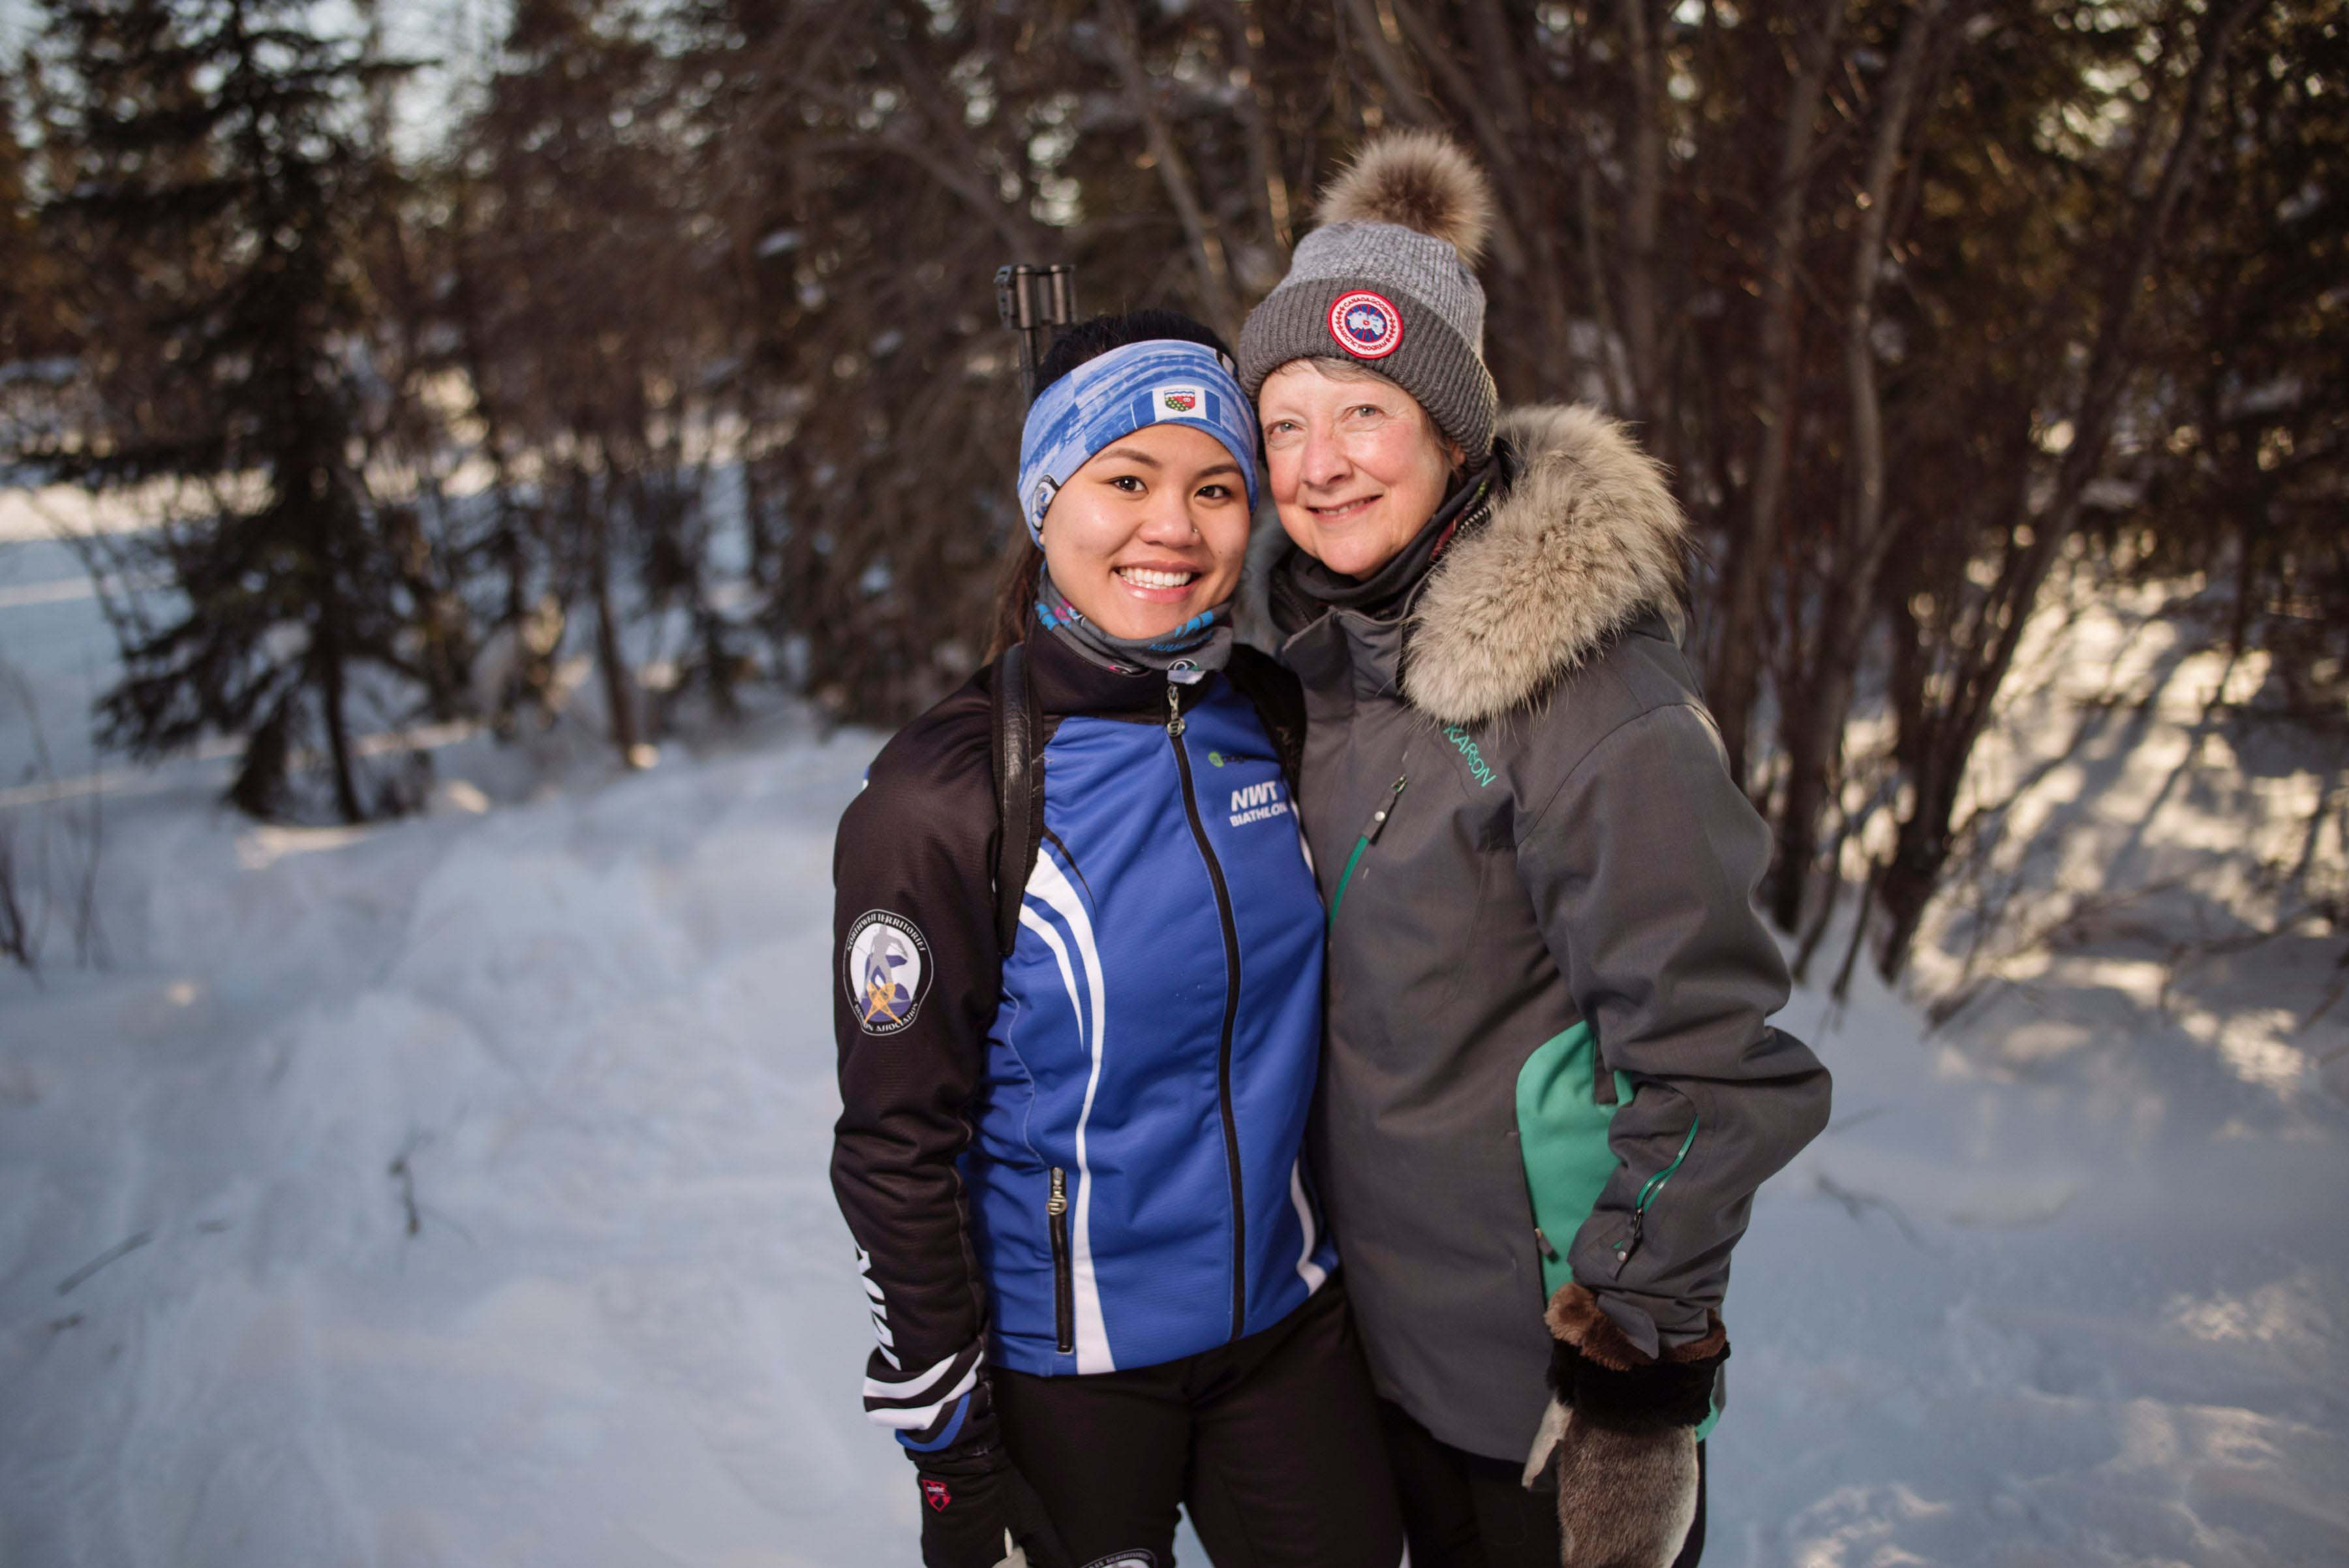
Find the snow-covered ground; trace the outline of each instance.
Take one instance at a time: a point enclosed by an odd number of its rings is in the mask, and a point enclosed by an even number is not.
[[[877,740],[780,714],[748,734],[629,777],[574,759],[549,788],[478,740],[445,750],[429,815],[361,831],[260,828],[216,810],[217,764],[186,763],[108,797],[97,904],[108,965],[81,968],[60,925],[40,981],[0,971],[0,1564],[27,1568],[911,1563],[918,1506],[906,1465],[858,1412],[866,1316],[824,1172],[831,1119],[829,838]],[[1979,958],[1974,1000],[1940,1031],[1865,976],[1841,1010],[1806,989],[1782,1021],[1815,1042],[1838,1075],[1836,1123],[1759,1201],[1731,1298],[1733,1407],[1713,1443],[1711,1563],[1763,1567],[2349,1564],[2349,1125],[2341,1075],[2349,1002],[2310,1025],[2336,946],[2288,937],[2187,961],[2133,925],[2109,922],[2054,949]],[[2002,765],[2073,812],[2012,808],[2018,897],[2072,898],[2063,880],[2096,872],[2207,885],[2256,802],[2193,784],[2171,741],[2196,722],[2191,661],[2178,662],[2179,701],[2063,771],[2033,769],[2032,745],[2073,744],[2056,710],[2033,716]],[[105,644],[42,546],[0,545],[0,653],[40,691],[53,750],[66,753]],[[17,797],[0,823],[67,836],[74,801]],[[0,713],[0,754],[29,754],[12,711]],[[2267,778],[2204,747],[2198,767]]]

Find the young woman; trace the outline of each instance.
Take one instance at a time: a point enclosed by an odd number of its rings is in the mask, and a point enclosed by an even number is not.
[[[1299,1155],[1319,1050],[1322,913],[1288,795],[1281,744],[1298,737],[1296,689],[1269,660],[1234,645],[1228,621],[1257,483],[1254,417],[1213,334],[1183,316],[1148,311],[1080,327],[1047,355],[1024,431],[1018,496],[1034,543],[1011,584],[999,639],[1023,649],[1027,702],[996,702],[1001,657],[885,746],[838,832],[835,869],[842,1097],[833,1179],[858,1248],[878,1339],[864,1387],[868,1412],[895,1433],[919,1470],[925,1563],[935,1568],[1111,1563],[1164,1568],[1183,1502],[1216,1564],[1391,1568],[1402,1550],[1371,1394]],[[999,936],[1004,792],[996,723],[1031,716],[1034,798],[1014,940]]]
[[[1502,416],[1480,352],[1485,298],[1471,269],[1491,201],[1479,171],[1450,143],[1421,132],[1373,143],[1330,194],[1284,281],[1249,317],[1240,342],[1241,383],[1258,398],[1274,503],[1295,546],[1271,584],[1283,659],[1303,678],[1309,722],[1301,805],[1330,913],[1328,1029],[1316,1159],[1382,1409],[1416,1568],[1557,1563],[1653,1568],[1694,1562],[1702,1543],[1701,1451],[1727,1341],[1718,1312],[1754,1189],[1825,1125],[1829,1079],[1807,1048],[1764,1021],[1788,996],[1781,954],[1750,906],[1769,835],[1733,780],[1679,643],[1683,522],[1657,469],[1613,423],[1583,408],[1534,408]]]

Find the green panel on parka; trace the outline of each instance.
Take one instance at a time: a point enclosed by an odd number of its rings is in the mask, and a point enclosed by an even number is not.
[[[1532,1210],[1541,1241],[1573,1236],[1588,1218],[1619,1162],[1608,1141],[1608,1128],[1619,1106],[1631,1099],[1635,1087],[1627,1074],[1612,1073],[1614,1103],[1598,1101],[1597,1039],[1587,1023],[1579,1023],[1547,1041],[1527,1058],[1516,1079],[1516,1109],[1519,1141]],[[1553,1243],[1541,1247],[1544,1292],[1552,1294],[1573,1280],[1573,1272],[1564,1251]],[[1718,1390],[1710,1414],[1698,1429],[1699,1441],[1708,1437],[1722,1415]]]

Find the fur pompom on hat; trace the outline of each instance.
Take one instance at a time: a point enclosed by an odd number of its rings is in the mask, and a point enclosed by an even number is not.
[[[1241,385],[1253,398],[1272,371],[1297,358],[1321,358],[1354,361],[1391,379],[1412,394],[1473,465],[1490,453],[1498,395],[1481,355],[1485,296],[1473,270],[1491,226],[1495,203],[1490,184],[1477,164],[1452,140],[1427,130],[1384,133],[1364,143],[1317,203],[1322,224],[1299,244],[1288,275],[1249,316],[1237,346]]]
[[[1449,243],[1470,267],[1480,261],[1491,224],[1494,205],[1490,184],[1480,168],[1454,142],[1434,131],[1404,130],[1367,142],[1346,170],[1323,193],[1317,213],[1325,224],[1355,222],[1395,224]]]

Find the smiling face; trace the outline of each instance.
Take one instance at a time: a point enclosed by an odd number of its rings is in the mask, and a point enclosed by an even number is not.
[[[1040,539],[1053,584],[1086,618],[1112,636],[1132,639],[1163,636],[1231,597],[1238,582],[1250,529],[1245,474],[1218,439],[1195,427],[1161,423],[1139,429],[1095,454],[1059,490],[1044,517]]]
[[[1433,515],[1461,460],[1460,449],[1439,432],[1415,399],[1382,377],[1309,358],[1290,361],[1266,378],[1257,398],[1273,498],[1283,527],[1296,545],[1338,574],[1365,577],[1396,556]]]

